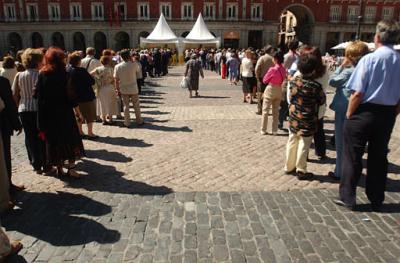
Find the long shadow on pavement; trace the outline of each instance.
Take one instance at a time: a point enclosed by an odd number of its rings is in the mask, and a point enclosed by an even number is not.
[[[139,127],[139,129],[144,129],[160,131],[169,132],[192,132],[193,130],[187,126],[180,127],[176,127],[160,126],[152,123],[148,123],[143,126]]]
[[[120,146],[133,147],[141,147],[139,148],[146,147],[150,147],[153,145],[151,144],[146,143],[142,140],[130,138],[132,139],[130,139],[122,137],[110,137],[106,136],[108,137],[100,137],[95,141],[97,142],[114,145]]]
[[[106,192],[110,193],[148,195],[165,195],[173,192],[172,189],[165,186],[153,186],[142,182],[129,180],[124,177],[124,173],[117,170],[115,166],[100,164],[90,160],[84,159],[82,162],[78,163],[76,169],[81,172],[85,173],[88,175],[77,180],[66,177],[61,178],[67,185],[69,187],[79,189],[84,189],[88,191]]]
[[[386,192],[400,192],[400,181],[398,180],[393,180],[389,178],[387,180]],[[337,181],[333,179],[326,175],[320,175],[314,174],[313,178],[308,180],[311,181],[318,181],[322,183],[326,182],[329,183],[335,183],[339,184],[339,181]],[[358,186],[364,188],[365,188],[365,180],[366,176],[361,176]]]
[[[132,161],[133,159],[129,157],[127,157],[123,154],[122,153],[104,150],[105,149],[101,150],[100,149],[98,150],[85,150],[87,158],[95,158],[100,159],[105,161],[123,163],[127,163]]]
[[[17,199],[21,208],[3,216],[2,221],[3,226],[9,231],[16,231],[49,243],[54,246],[69,246],[86,244],[95,241],[102,244],[109,243],[116,243],[120,238],[120,233],[114,230],[110,230],[94,220],[79,216],[86,215],[99,217],[107,214],[111,212],[111,207],[100,202],[94,200],[83,195],[63,192],[51,193],[39,193],[25,192],[19,194]]]

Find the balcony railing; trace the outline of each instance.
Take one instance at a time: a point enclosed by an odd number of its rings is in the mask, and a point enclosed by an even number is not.
[[[105,22],[109,23],[110,21],[109,17],[104,17],[104,19],[98,18],[82,18],[81,20],[71,19],[70,17],[66,18],[60,18],[59,20],[55,21],[51,19],[38,19],[33,21],[29,18],[25,18],[23,19],[19,18],[13,21],[9,21],[2,17],[1,16],[0,22],[5,23],[10,23],[8,24],[15,23],[62,23],[69,22],[73,23],[96,22]],[[224,22],[228,21],[241,22],[255,22],[260,23],[268,21],[261,18],[254,18],[248,17],[250,18],[228,17],[221,17],[223,18],[215,17],[216,18],[210,17],[204,19],[211,22]],[[135,17],[129,18],[122,18],[119,20],[121,23],[126,22],[154,21],[158,21],[159,17],[153,17],[149,18],[145,17]],[[196,17],[188,18],[175,17],[167,20],[175,22],[184,21],[195,21]],[[114,18],[112,20],[114,24],[118,19]]]

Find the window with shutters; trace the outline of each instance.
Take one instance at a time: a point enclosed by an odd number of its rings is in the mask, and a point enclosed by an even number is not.
[[[394,9],[393,7],[383,7],[382,12],[382,19],[385,20],[391,20],[393,19]]]
[[[61,19],[60,10],[60,5],[57,3],[49,3],[48,7],[49,13],[49,20],[54,21],[59,21]]]
[[[161,3],[160,6],[160,13],[162,13],[166,19],[171,19],[171,3]]]
[[[366,6],[365,9],[364,22],[367,23],[375,23],[376,17],[376,13],[377,9],[376,6]]]
[[[347,13],[347,22],[352,23],[353,23],[357,22],[359,14],[360,8],[359,10],[359,6],[348,6]]]
[[[204,19],[208,20],[212,20],[215,19],[215,3],[204,3],[203,14]]]
[[[92,18],[93,20],[102,21],[104,20],[104,7],[103,3],[97,2],[91,4],[92,14]]]
[[[38,7],[36,3],[30,3],[26,5],[27,11],[27,17],[28,21],[38,21],[39,16],[38,15]]]
[[[228,3],[227,6],[227,14],[226,16],[227,20],[238,20],[238,7],[237,3]]]
[[[5,20],[8,21],[16,21],[17,19],[16,13],[16,9],[15,4],[4,4],[4,10]]]
[[[149,4],[146,2],[142,2],[138,3],[138,19],[146,20],[150,18],[149,9]]]
[[[126,11],[126,3],[124,2],[119,2],[114,4],[114,16],[116,17],[118,16],[119,18],[117,19],[122,20],[126,20],[127,16]]]
[[[71,20],[75,21],[79,21],[82,20],[81,4],[79,3],[71,3],[70,6],[70,14]]]
[[[193,19],[193,7],[192,3],[183,3],[182,6],[182,19],[185,20],[189,20]]]
[[[330,22],[335,23],[339,22],[341,21],[342,11],[342,7],[338,5],[333,5],[331,6],[330,7]]]
[[[252,4],[251,9],[251,20],[256,21],[262,21],[262,15],[263,17],[262,9],[263,5],[261,4]]]

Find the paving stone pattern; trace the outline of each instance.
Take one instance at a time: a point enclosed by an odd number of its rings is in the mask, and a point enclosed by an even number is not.
[[[337,207],[329,200],[336,195],[336,190],[296,190],[289,192],[252,192],[176,193],[152,196],[117,194],[93,192],[84,196],[65,192],[51,193],[27,193],[22,196],[23,208],[4,218],[2,222],[14,238],[21,238],[25,246],[20,258],[16,258],[11,262],[21,262],[23,256],[27,262],[61,262],[65,261],[88,262],[252,262],[398,262],[400,255],[400,219],[398,202],[400,193],[389,193],[385,213],[379,214],[369,212],[367,207],[359,206],[359,212],[350,212]],[[360,194],[360,202],[365,202],[364,194]]]
[[[357,211],[352,212],[335,206],[330,199],[337,197],[337,184],[326,177],[327,172],[333,169],[335,154],[330,145],[328,151],[329,160],[324,163],[318,162],[312,150],[308,169],[316,174],[315,180],[299,182],[295,177],[283,174],[284,152],[287,138],[283,133],[276,137],[259,135],[260,117],[254,114],[255,105],[242,104],[241,87],[228,85],[227,81],[219,79],[215,74],[208,72],[206,79],[201,81],[201,98],[189,99],[187,92],[179,88],[182,68],[171,69],[170,76],[160,79],[150,79],[140,100],[147,125],[130,129],[96,125],[95,130],[101,137],[97,142],[85,141],[87,157],[78,164],[78,170],[87,176],[79,180],[35,175],[28,164],[22,135],[14,138],[12,147],[15,181],[27,185],[28,191],[18,195],[18,208],[12,213],[1,216],[2,224],[13,239],[21,239],[25,247],[19,257],[13,257],[12,262],[244,262],[400,262],[400,150],[398,146],[400,141],[399,124],[395,128],[391,144],[388,191],[383,213],[372,213],[369,209],[362,182],[359,188]],[[333,114],[328,109],[326,130],[329,139],[333,132]],[[333,96],[330,89],[329,100]]]

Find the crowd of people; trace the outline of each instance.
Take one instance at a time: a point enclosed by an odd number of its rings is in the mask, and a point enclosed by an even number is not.
[[[8,56],[4,57],[0,74],[0,129],[1,133],[0,148],[0,213],[14,209],[16,192],[26,189],[21,185],[16,185],[12,180],[11,151],[11,137],[15,132],[18,136],[24,130],[26,148],[30,164],[37,174],[52,174],[77,178],[82,176],[75,170],[76,162],[85,156],[83,139],[95,140],[99,137],[94,132],[93,123],[97,121],[105,125],[115,125],[115,118],[123,119],[123,127],[131,128],[130,104],[132,103],[135,113],[135,122],[139,126],[144,124],[141,114],[139,96],[145,77],[159,77],[168,74],[168,66],[178,61],[175,53],[169,49],[137,50],[122,50],[116,53],[112,50],[104,50],[98,60],[95,56],[96,52],[94,48],[89,48],[85,51],[76,51],[68,53],[56,47],[35,49],[29,48],[17,53],[16,57]],[[21,243],[7,241],[5,234],[0,232],[0,259],[16,253],[22,248]],[[83,126],[88,129],[86,133]]]
[[[339,199],[334,203],[354,209],[356,188],[362,171],[362,156],[368,147],[366,191],[373,210],[380,210],[384,199],[384,194],[387,177],[387,162],[388,146],[396,117],[400,112],[400,90],[396,87],[400,74],[400,54],[392,47],[399,42],[400,30],[397,22],[381,21],[377,26],[375,41],[376,50],[371,53],[363,41],[355,41],[347,46],[344,57],[339,59],[333,56],[322,55],[318,47],[300,44],[296,39],[288,44],[286,53],[283,48],[275,48],[269,45],[260,50],[209,49],[186,50],[184,58],[187,62],[185,75],[189,80],[189,91],[195,90],[198,95],[198,83],[199,75],[203,76],[203,69],[213,70],[224,79],[228,78],[231,85],[236,85],[242,79],[243,102],[252,103],[257,91],[257,114],[261,115],[261,123],[260,134],[276,136],[279,129],[288,135],[284,173],[296,175],[299,180],[308,180],[314,177],[307,169],[307,162],[311,145],[314,140],[315,155],[323,162],[326,158],[326,136],[324,130],[324,117],[328,107],[326,96],[328,86],[337,90],[329,108],[335,112],[335,133],[332,142],[336,148],[337,155],[335,169],[327,174],[333,179],[340,181],[340,190]],[[272,126],[269,131],[268,122],[270,110],[272,113]]]
[[[299,180],[313,179],[313,174],[307,170],[308,155],[313,140],[316,154],[322,162],[326,157],[326,137],[324,131],[324,121],[327,105],[326,92],[329,85],[336,90],[334,98],[329,106],[335,113],[335,145],[337,154],[335,170],[327,175],[340,182],[339,198],[333,201],[337,204],[354,210],[356,202],[356,189],[362,170],[362,157],[368,143],[368,158],[366,184],[366,193],[374,211],[380,211],[384,198],[388,163],[387,158],[389,142],[396,118],[400,111],[400,90],[398,86],[400,71],[400,55],[393,48],[400,36],[400,27],[396,22],[383,21],[378,23],[375,37],[376,51],[371,53],[363,42],[355,41],[346,48],[344,60],[333,72],[330,64],[325,61],[318,47],[301,44],[295,40],[289,43],[286,50],[268,45],[261,50],[245,49],[237,51],[233,49],[198,49],[185,51],[185,74],[190,97],[199,96],[199,78],[204,76],[203,70],[213,70],[232,85],[242,84],[243,102],[252,104],[257,100],[257,114],[261,115],[260,134],[274,136],[280,131],[288,135],[284,173],[298,176]],[[12,180],[11,153],[11,135],[24,131],[26,147],[30,163],[37,174],[55,173],[59,176],[68,176],[77,178],[81,176],[75,169],[76,162],[85,155],[83,139],[97,140],[93,123],[100,120],[103,125],[115,125],[115,118],[123,118],[123,127],[131,128],[130,106],[132,102],[137,126],[144,124],[140,108],[139,93],[146,77],[158,77],[168,74],[168,66],[176,64],[178,60],[176,51],[167,49],[103,51],[98,61],[95,48],[67,53],[54,46],[47,49],[27,49],[17,54],[15,59],[10,56],[5,57],[0,72],[0,212],[13,210],[15,193],[24,190],[24,186],[16,185]],[[4,233],[0,231],[0,259],[19,251],[23,246],[18,242],[9,242]],[[269,112],[272,111],[272,124],[269,125]]]

